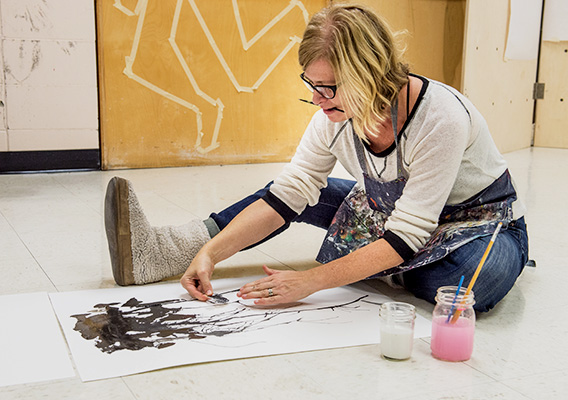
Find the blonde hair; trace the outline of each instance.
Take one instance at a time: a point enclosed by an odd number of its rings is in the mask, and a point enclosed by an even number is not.
[[[333,4],[315,14],[307,25],[299,50],[299,63],[304,70],[313,62],[323,59],[329,62],[334,72],[337,84],[341,91],[343,102],[351,113],[355,132],[364,141],[368,141],[366,134],[378,135],[378,126],[387,116],[387,111],[396,99],[400,90],[408,81],[408,67],[402,60],[403,49],[398,46],[397,35],[393,33],[386,22],[370,9],[362,5],[346,4]]]

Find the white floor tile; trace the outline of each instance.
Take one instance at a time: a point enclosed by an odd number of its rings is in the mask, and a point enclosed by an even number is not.
[[[531,374],[531,376],[503,381],[503,384],[515,390],[524,394],[531,399],[540,400],[553,400],[567,398],[568,388],[568,369],[563,370],[544,374]]]
[[[7,260],[0,258],[0,271],[2,271],[2,279],[0,279],[0,292],[2,295],[9,294],[39,292],[52,292],[56,290],[55,286],[46,273],[32,257],[16,259]]]
[[[421,340],[417,340],[414,345],[411,360],[398,362],[388,361],[380,357],[380,345],[357,347],[331,350],[324,353],[316,352],[310,352],[294,355],[293,362],[303,375],[310,376],[325,393],[338,399],[353,398],[369,399],[373,398],[388,399],[402,399],[409,396],[418,396],[423,393],[433,391],[439,388],[456,388],[484,383],[493,382],[491,378],[462,363],[448,363],[431,358],[429,345]]]
[[[523,394],[516,391],[499,382],[491,382],[493,383],[480,384],[471,386],[452,388],[445,388],[440,384],[440,390],[430,393],[423,393],[417,396],[407,397],[403,398],[406,400],[445,400],[449,399],[454,400],[500,400],[504,399],[511,400],[528,400],[529,398]]]
[[[568,322],[560,317],[565,307],[552,304],[536,309],[524,309],[520,303],[517,312],[508,314],[492,313],[479,316],[476,326],[474,353],[471,359],[465,363],[497,380],[522,377],[557,371],[561,369],[568,369],[568,346],[561,344],[568,333]]]
[[[84,400],[136,400],[137,398],[131,392],[125,383],[120,378],[94,382],[82,383],[78,377],[74,379],[60,380],[48,383],[21,385],[5,387],[0,389],[0,396],[4,399],[33,400],[40,399],[75,400],[79,399]]]

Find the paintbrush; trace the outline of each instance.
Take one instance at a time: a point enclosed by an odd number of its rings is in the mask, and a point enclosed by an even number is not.
[[[320,107],[320,106],[316,104],[311,101],[304,99],[298,99],[301,101],[315,106]],[[344,113],[345,111],[336,107],[334,107],[329,110],[336,110],[340,112]]]
[[[312,105],[317,106],[316,104],[311,101],[304,99],[298,99],[301,101]]]
[[[464,298],[453,316],[450,323],[454,324],[457,321],[461,313],[461,310],[466,301],[467,297],[470,293],[488,256],[491,249],[500,230],[503,223],[500,221],[492,236],[490,241],[483,255],[473,276],[470,282],[464,295]]]
[[[452,316],[454,312],[456,300],[459,295],[464,279],[464,275],[462,275],[459,282],[452,304],[446,323],[449,323]]]

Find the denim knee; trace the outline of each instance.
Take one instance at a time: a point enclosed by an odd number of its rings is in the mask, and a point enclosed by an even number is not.
[[[473,288],[476,303],[474,309],[481,312],[489,311],[510,291],[521,272],[527,260],[527,254],[526,231],[523,236],[524,226],[520,229],[506,229],[499,234]],[[471,280],[488,245],[491,237],[487,236],[475,240],[457,249],[441,260],[425,266],[403,273],[402,278],[404,287],[417,297],[434,303],[437,290],[440,286],[457,285],[462,275],[464,276],[464,285],[468,285]]]

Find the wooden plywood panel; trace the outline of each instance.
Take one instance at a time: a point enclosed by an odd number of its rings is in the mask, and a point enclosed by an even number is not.
[[[532,98],[533,85],[536,78],[537,60],[513,60],[505,61],[504,55],[508,28],[509,8],[509,0],[469,0],[467,4],[466,29],[466,36],[464,50],[464,71],[462,91],[477,107],[485,117],[497,146],[502,153],[531,146],[534,102]]]
[[[405,58],[409,63],[413,72],[448,84],[458,89],[461,89],[463,48],[466,0],[365,0],[356,2],[365,4],[373,8],[386,19],[394,31],[407,31],[402,37],[406,46]]]
[[[539,82],[544,83],[545,85],[544,99],[538,100],[536,108],[535,129],[535,136],[534,145],[542,147],[568,148],[568,42],[542,42],[541,51],[539,73]]]
[[[299,102],[297,98],[310,95],[297,76],[301,71],[297,61],[297,48],[309,15],[326,5],[324,0],[306,0],[294,2],[286,0],[98,0],[97,5],[101,114],[101,133],[103,168],[157,167],[208,164],[285,161],[291,157],[306,126],[316,109],[312,106]]]

